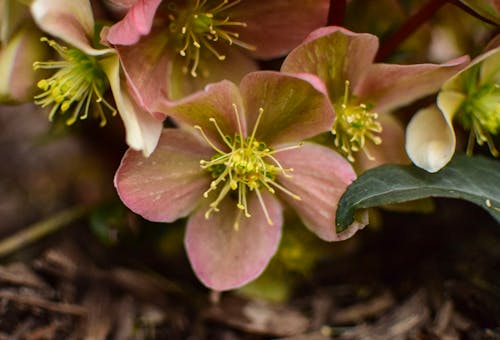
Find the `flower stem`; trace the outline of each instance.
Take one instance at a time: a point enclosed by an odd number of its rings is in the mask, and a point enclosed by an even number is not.
[[[328,16],[328,21],[327,25],[330,26],[342,26],[344,21],[346,8],[346,0],[331,0],[330,2],[330,6]]]
[[[379,62],[384,60],[393,53],[398,46],[409,36],[413,33],[425,22],[431,18],[436,11],[450,0],[431,0],[423,6],[419,11],[414,14],[386,41],[384,43],[379,50],[375,60]]]
[[[61,228],[80,218],[88,212],[88,207],[77,206],[58,213],[45,220],[38,222],[27,227],[13,235],[0,241],[0,257],[5,256],[51,233],[56,231]]]

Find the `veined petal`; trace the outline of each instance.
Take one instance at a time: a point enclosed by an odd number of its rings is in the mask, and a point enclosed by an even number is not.
[[[277,200],[267,192],[263,191],[262,196],[274,225],[269,225],[256,195],[252,194],[249,198],[248,204],[252,215],[249,219],[242,214],[238,215],[241,211],[235,207],[235,202],[227,198],[219,205],[220,211],[211,215],[209,219],[205,219],[205,212],[208,208],[209,199],[189,218],[186,231],[185,244],[188,256],[195,274],[207,287],[220,291],[238,288],[259,276],[277,250],[281,235],[282,219],[282,208]],[[240,219],[239,229],[235,230],[234,223],[238,217]]]
[[[356,178],[355,172],[349,163],[341,156],[331,149],[326,147],[306,142],[301,148],[276,153],[275,156],[284,168],[293,168],[289,173],[291,177],[279,175],[277,179],[286,189],[300,196],[301,200],[296,200],[286,193],[279,196],[289,203],[295,210],[306,226],[320,238],[327,241],[337,241],[345,239],[351,236],[358,230],[364,227],[365,223],[356,222],[341,234],[337,234],[335,228],[335,215],[339,199],[345,191],[347,186]]]
[[[239,35],[239,39],[256,47],[254,55],[259,58],[274,58],[284,55],[299,44],[309,33],[315,29],[325,25],[327,20],[329,1],[325,0],[272,0],[268,1],[243,1],[231,10],[231,18],[238,21],[245,22],[247,26],[238,30]]]
[[[219,48],[219,52],[227,58],[222,61],[218,60],[211,52],[204,50],[200,52],[202,56],[199,62],[199,73],[197,77],[193,77],[186,73],[186,62],[185,58],[176,53],[172,59],[171,75],[169,79],[169,86],[168,99],[173,100],[179,100],[195,92],[203,89],[206,85],[220,81],[224,79],[238,84],[245,75],[258,69],[256,62],[245,53],[240,50],[228,45],[222,44]]]
[[[445,115],[435,106],[431,106],[418,111],[413,117],[406,128],[406,150],[409,157],[415,165],[429,172],[437,172],[450,161],[455,151],[456,140],[452,124],[452,118],[456,110],[446,110]],[[459,106],[464,97],[460,94],[455,92],[442,92],[440,95],[446,94],[441,97],[441,105],[446,106]]]
[[[162,0],[138,0],[128,11],[125,17],[120,21],[109,28],[106,39],[110,43],[114,45],[131,45],[137,43],[141,37],[148,34],[151,29],[154,16],[158,7]]]
[[[175,103],[163,102],[154,110],[171,116],[178,121],[191,127],[198,126],[201,128],[211,142],[222,148],[226,147],[216,126],[218,126],[224,135],[229,135],[232,139],[238,131],[238,120],[236,117],[236,113],[238,114],[244,136],[246,136],[246,126],[244,116],[244,110],[242,100],[237,86],[229,81],[225,80],[220,82],[208,85],[204,91],[197,92]],[[235,112],[235,105],[238,112]],[[215,120],[215,125],[211,119]]]
[[[320,79],[311,75],[291,74],[269,71],[249,73],[241,82],[240,87],[246,110],[247,124],[249,129],[255,125],[260,109],[264,110],[255,135],[257,140],[264,141],[270,145],[299,141],[330,130],[334,120],[334,113],[323,84]]]
[[[378,134],[382,141],[382,144],[378,145],[374,145],[373,143],[368,143],[365,145],[366,151],[374,158],[371,161],[364,152],[358,153],[354,165],[358,171],[359,174],[367,170],[387,163],[398,164],[405,164],[410,162],[405,151],[405,132],[402,125],[394,116],[389,114],[389,115],[379,115],[379,121],[382,126],[382,132]]]
[[[283,63],[281,70],[284,72],[297,73],[310,73],[316,75],[325,82],[331,101],[335,102],[344,95],[345,81],[349,80],[352,88],[355,88],[358,82],[369,67],[373,61],[378,47],[378,40],[376,36],[369,34],[358,34],[339,27],[325,27],[312,32],[308,38],[288,55]]]
[[[169,78],[172,71],[172,53],[166,48],[167,40],[163,36],[153,34],[138,42],[135,46],[116,46],[116,51],[119,55],[122,68],[135,98],[140,105],[151,112],[154,112],[152,108],[160,98],[164,98],[170,90]]]
[[[31,101],[35,89],[35,85],[39,79],[40,75],[34,72],[32,65],[36,60],[44,60],[49,54],[45,45],[40,44],[40,33],[33,25],[29,25],[20,29],[13,35],[7,44],[0,49],[0,74],[2,75],[0,79],[0,102],[7,102],[12,101],[16,102]]]
[[[401,106],[408,104],[417,99],[435,92],[442,86],[445,81],[466,66],[469,61],[469,56],[464,56],[442,64],[428,64],[406,65],[384,64],[373,64],[370,68],[364,79],[354,91],[360,97],[365,101],[374,103],[374,111],[383,112],[387,112]]]
[[[93,36],[94,30],[94,21],[91,6],[89,0],[34,0],[31,5],[31,12],[34,19],[41,29],[50,34],[81,50],[89,55],[102,55],[110,52],[110,49],[97,50],[92,47],[90,40]]]
[[[135,150],[141,150],[146,157],[149,156],[156,146],[162,130],[162,121],[154,117],[142,108],[137,105],[126,89],[126,84],[122,84],[120,77],[120,69],[118,55],[113,55],[100,61],[104,71],[108,77],[118,111],[124,124],[126,132],[126,141],[129,146]]]
[[[171,222],[188,214],[195,208],[203,197],[203,193],[210,185],[210,177],[207,172],[200,167],[200,160],[211,156],[212,152],[192,134],[186,131],[178,129],[164,129],[156,150],[147,159],[140,153],[129,149],[124,156],[115,176],[115,185],[121,199],[131,210],[152,221],[165,222]]]

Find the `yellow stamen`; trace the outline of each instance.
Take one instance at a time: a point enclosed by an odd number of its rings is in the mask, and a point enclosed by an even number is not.
[[[274,150],[255,139],[257,130],[263,116],[264,110],[260,107],[258,115],[250,136],[244,137],[244,131],[237,105],[233,104],[233,108],[237,124],[237,133],[231,138],[224,134],[214,118],[210,118],[220,136],[229,150],[228,152],[223,151],[210,140],[199,126],[194,127],[201,132],[202,137],[217,153],[209,160],[200,160],[200,166],[210,172],[214,178],[208,189],[203,195],[206,199],[211,191],[218,190],[219,184],[224,183],[217,196],[204,216],[209,219],[211,213],[218,210],[219,203],[231,192],[237,190],[237,207],[247,218],[251,217],[248,207],[247,194],[254,191],[268,224],[272,225],[273,223],[261,192],[264,187],[270,194],[275,194],[275,188],[297,200],[301,198],[275,181],[277,175],[280,174],[287,177],[292,177],[289,173],[293,169],[285,169],[273,155],[278,152],[294,149],[302,145],[289,146]],[[235,229],[239,228],[239,216],[235,222]]]
[[[345,82],[344,95],[340,103],[334,105],[336,116],[331,132],[335,137],[335,145],[340,151],[346,155],[347,159],[351,162],[355,161],[353,153],[363,150],[367,157],[372,160],[374,159],[369,153],[365,146],[367,140],[371,141],[373,144],[378,145],[382,142],[381,138],[375,134],[382,132],[382,126],[377,120],[379,114],[368,111],[370,108],[365,104],[355,104],[351,103],[356,99],[350,96],[350,83],[347,79]]]

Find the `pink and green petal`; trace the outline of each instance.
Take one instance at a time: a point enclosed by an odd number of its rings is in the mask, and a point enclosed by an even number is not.
[[[243,1],[231,10],[231,19],[236,21],[245,22],[247,26],[238,31],[240,40],[256,47],[253,55],[257,57],[266,59],[278,57],[284,55],[299,44],[310,32],[317,28],[324,26],[327,20],[329,1],[325,0],[271,0],[267,1]]]
[[[6,45],[13,35],[20,27],[20,26],[29,21],[29,8],[27,7],[19,1],[15,0],[0,0],[0,42],[2,45]]]
[[[248,74],[241,82],[240,87],[246,110],[247,122],[249,129],[255,125],[260,109],[264,110],[255,135],[257,140],[266,142],[271,145],[299,141],[330,130],[334,120],[334,114],[323,84],[317,77],[309,76],[293,75],[270,71],[262,71]]]
[[[138,42],[141,37],[147,35],[151,30],[153,19],[157,9],[161,2],[161,0],[138,0],[128,11],[124,18],[122,20],[110,27],[106,38],[108,42],[114,45],[132,45]]]
[[[365,227],[363,223],[356,222],[340,235],[335,232],[335,215],[338,201],[348,186],[356,177],[354,170],[344,158],[331,149],[316,144],[306,143],[300,148],[276,153],[275,156],[284,168],[293,168],[290,172],[291,178],[280,175],[277,179],[279,183],[293,193],[300,196],[301,200],[297,200],[285,193],[278,192],[281,198],[292,206],[306,226],[320,238],[327,241],[337,241],[345,239],[351,236],[359,229]]]
[[[438,107],[431,106],[418,111],[412,118],[407,127],[406,134],[406,150],[409,157],[415,165],[429,172],[433,173],[438,171],[450,161],[455,151],[456,140],[452,124],[453,115],[457,110],[446,110],[447,114],[442,114]],[[455,106],[460,102],[460,96],[455,98],[456,92],[450,92],[440,99],[442,107]]]
[[[177,121],[190,127],[199,126],[207,136],[209,140],[220,148],[227,148],[215,124],[209,120],[214,119],[224,135],[232,137],[239,132],[238,125],[238,121],[234,105],[236,106],[242,129],[243,135],[246,135],[246,129],[244,112],[242,100],[238,88],[234,83],[225,80],[220,82],[208,85],[204,91],[197,92],[173,104],[166,102],[155,110],[166,114],[172,117]]]
[[[245,75],[251,72],[258,70],[258,66],[254,60],[250,58],[242,51],[231,46],[223,44],[217,50],[227,58],[223,61],[218,60],[211,52],[204,50],[201,51],[202,56],[200,60],[199,68],[197,77],[193,77],[185,72],[186,62],[185,58],[176,53],[171,59],[171,74],[169,80],[170,90],[166,99],[175,100],[179,100],[197,91],[201,90],[207,85],[225,79],[238,84]]]
[[[270,194],[263,191],[262,197],[274,225],[269,225],[256,195],[252,194],[248,198],[249,210],[252,216],[248,219],[241,213],[239,227],[236,231],[234,226],[237,216],[241,211],[236,206],[236,202],[227,198],[219,204],[220,211],[212,213],[208,219],[204,218],[210,202],[210,198],[203,203],[189,219],[186,230],[185,241],[186,250],[193,269],[198,278],[209,288],[220,291],[238,288],[259,276],[265,268],[277,249],[281,237],[282,217],[282,208],[279,202]]]
[[[48,57],[49,53],[47,46],[40,44],[40,32],[33,25],[29,25],[20,28],[0,50],[0,74],[2,75],[0,79],[0,102],[24,102],[31,101],[35,90],[35,86],[40,77],[39,73],[34,72],[32,65],[35,61],[44,60]]]
[[[41,29],[90,55],[101,55],[113,51],[109,49],[96,50],[92,47],[90,39],[92,39],[94,32],[94,22],[92,10],[89,0],[34,0],[31,5],[31,11],[35,21]]]
[[[131,210],[152,221],[163,222],[171,222],[179,218],[186,216],[198,205],[210,183],[210,177],[200,166],[199,159],[209,159],[213,152],[200,142],[198,138],[187,131],[176,129],[164,129],[156,150],[146,159],[141,153],[128,149],[115,176],[115,185],[121,199]]]
[[[318,76],[326,85],[331,101],[335,102],[344,95],[345,81],[349,79],[351,88],[355,88],[373,61],[378,47],[378,41],[377,37],[370,34],[358,34],[339,27],[325,27],[312,32],[309,38],[303,43],[292,51],[286,58],[281,69],[284,72],[297,73],[310,73]]]
[[[157,145],[163,125],[161,120],[154,117],[142,108],[138,106],[127,90],[127,86],[125,82],[121,80],[118,55],[114,54],[100,61],[102,67],[108,78],[117,109],[121,117],[125,127],[126,135],[126,141],[129,146],[135,150],[142,151],[146,157],[150,155]]]
[[[365,146],[366,151],[375,159],[370,160],[364,152],[359,152],[353,165],[355,166],[359,174],[367,170],[387,163],[396,164],[406,164],[410,162],[408,158],[404,147],[405,143],[405,132],[401,123],[392,115],[380,115],[378,120],[382,126],[382,132],[378,134],[382,140],[382,144],[378,145],[368,142]]]
[[[136,100],[139,104],[150,112],[155,112],[152,110],[159,98],[163,98],[170,90],[169,78],[172,71],[171,58],[173,57],[166,48],[167,40],[160,35],[153,34],[138,42],[135,46],[114,46],[120,58],[121,66]],[[105,32],[102,36],[105,37]]]
[[[365,101],[370,102],[375,104],[374,111],[385,112],[410,103],[419,98],[436,92],[443,84],[448,79],[465,67],[469,61],[468,56],[464,56],[442,64],[428,64],[406,65],[382,64],[373,64],[369,69],[363,82],[356,88],[354,92]]]

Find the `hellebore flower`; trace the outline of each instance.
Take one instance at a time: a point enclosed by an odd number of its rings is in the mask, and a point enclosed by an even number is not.
[[[407,160],[404,150],[404,131],[397,119],[388,113],[417,99],[435,92],[447,78],[459,70],[468,59],[464,57],[439,65],[433,64],[401,65],[373,63],[378,47],[378,39],[375,35],[354,33],[340,27],[325,27],[312,32],[301,45],[294,49],[287,57],[282,66],[282,71],[296,73],[305,72],[318,76],[326,85],[331,103],[336,115],[335,121],[329,129],[335,137],[334,144],[351,162],[358,161],[360,170],[389,162],[403,162]],[[384,148],[375,148],[383,142]],[[356,154],[363,149],[364,154]]]
[[[310,31],[325,24],[327,19],[329,0],[270,0],[266,1],[254,0],[175,0],[171,1],[149,0],[137,0],[123,19],[103,33],[104,39],[117,49],[129,80],[142,105],[150,109],[161,96],[173,101],[202,89],[206,84],[226,79],[238,83],[244,75],[258,68],[252,57],[261,58],[272,58],[284,55],[299,43]]]
[[[337,234],[335,230],[335,213],[338,201],[347,186],[356,176],[350,164],[341,156],[329,148],[315,144],[301,141],[329,129],[333,121],[333,114],[320,81],[310,76],[293,76],[271,71],[249,73],[242,79],[239,88],[232,82],[223,81],[209,85],[205,89],[185,98],[172,106],[167,104],[157,110],[169,114],[182,124],[182,129],[164,129],[158,147],[148,159],[130,149],[125,155],[115,177],[115,185],[122,200],[133,211],[152,221],[167,222],[189,215],[185,239],[186,250],[195,273],[205,285],[216,290],[224,290],[236,288],[254,279],[261,273],[276,250],[280,239],[282,223],[282,201],[293,207],[306,226],[323,240],[334,241],[348,238],[365,225],[365,221],[354,223],[347,231]]]
[[[417,112],[407,126],[406,149],[411,160],[418,166],[430,172],[436,172],[446,165],[452,158],[456,147],[456,139],[452,121],[456,118],[465,130],[470,130],[467,151],[471,156],[475,142],[480,145],[487,144],[492,155],[498,157],[499,153],[495,147],[492,136],[500,133],[500,36],[496,37],[487,51],[477,57],[464,69],[445,82],[440,91],[437,98],[437,104],[423,109]]]
[[[128,92],[126,82],[121,80],[119,58],[114,49],[108,48],[94,48],[91,43],[94,32],[94,20],[89,0],[34,0],[31,5],[32,13],[35,21],[41,29],[69,44],[70,48],[60,45],[55,41],[44,38],[47,43],[56,50],[63,60],[53,61],[37,62],[33,65],[35,69],[57,70],[51,77],[38,82],[38,87],[44,91],[35,97],[35,102],[43,107],[51,106],[50,119],[57,113],[64,114],[71,112],[66,122],[69,126],[79,119],[85,119],[91,114],[96,114],[101,121],[101,126],[106,124],[106,110],[115,115],[116,110],[104,97],[104,92],[110,87],[116,106],[125,126],[127,144],[134,149],[143,151],[146,156],[150,154],[156,146],[162,127],[162,122],[138,106]]]
[[[39,44],[40,34],[41,34],[34,24],[29,18],[29,8],[16,1],[10,0],[0,0],[0,73],[2,76],[0,79],[0,102],[5,103],[16,103],[30,101],[35,91],[35,85],[39,77],[33,70],[32,66],[35,61],[48,57],[48,50]]]

